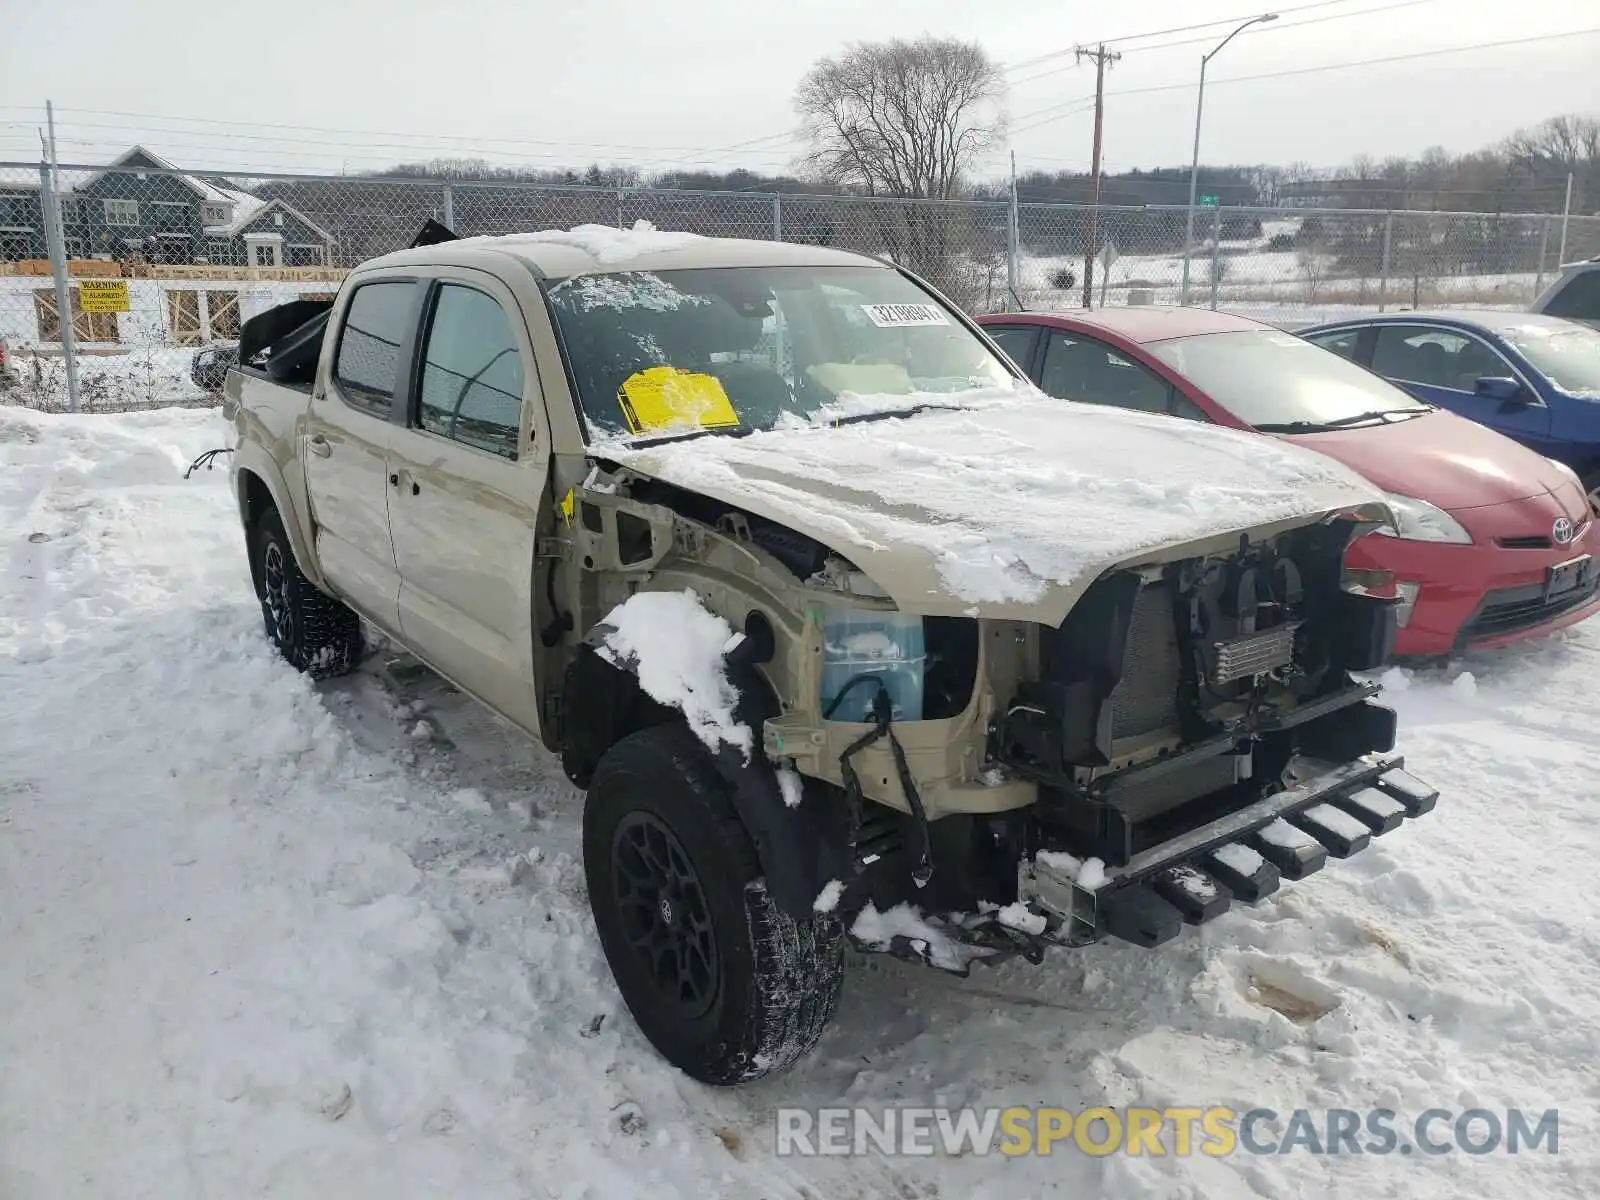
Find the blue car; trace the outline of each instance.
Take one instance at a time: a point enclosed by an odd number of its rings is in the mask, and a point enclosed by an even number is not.
[[[1422,400],[1489,427],[1570,468],[1579,477],[1594,509],[1600,515],[1600,330],[1552,316],[1515,312],[1456,310],[1381,314],[1297,330],[1300,336],[1373,370]]]

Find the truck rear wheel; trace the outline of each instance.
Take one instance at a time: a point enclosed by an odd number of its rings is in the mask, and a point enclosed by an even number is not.
[[[768,894],[754,847],[700,741],[680,723],[650,727],[622,739],[600,761],[588,791],[583,819],[585,872],[599,937],[622,997],[646,1037],[666,1059],[697,1080],[718,1086],[748,1081],[788,1067],[814,1047],[835,1013],[842,984],[844,940],[841,924],[829,915],[796,920],[782,911]]]
[[[300,570],[278,512],[269,507],[258,520],[255,540],[255,573],[267,635],[290,665],[320,680],[350,673],[359,663],[363,646],[360,619],[348,606],[318,590]]]

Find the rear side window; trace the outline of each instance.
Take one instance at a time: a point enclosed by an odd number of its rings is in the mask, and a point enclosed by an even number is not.
[[[363,285],[355,290],[346,314],[333,375],[344,396],[353,404],[382,417],[390,414],[400,374],[401,352],[409,332],[415,287],[411,282],[386,282]]]
[[[1563,317],[1591,323],[1600,322],[1600,269],[1591,269],[1574,274],[1560,290],[1547,303],[1543,311],[1548,315]]]
[[[513,460],[517,457],[524,379],[520,352],[505,312],[493,298],[472,288],[446,284],[438,292],[424,354],[417,422],[428,431]]]

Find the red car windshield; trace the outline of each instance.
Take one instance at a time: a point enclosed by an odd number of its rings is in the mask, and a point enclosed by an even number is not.
[[[1258,428],[1343,426],[1370,418],[1375,423],[1392,414],[1416,414],[1431,410],[1399,388],[1347,359],[1288,333],[1267,330],[1203,334],[1145,344],[1146,351],[1194,383],[1238,419]]]

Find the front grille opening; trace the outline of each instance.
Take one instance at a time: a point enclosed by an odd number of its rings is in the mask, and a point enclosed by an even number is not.
[[[1547,536],[1534,535],[1530,536],[1500,537],[1495,540],[1501,548],[1512,549],[1528,549],[1532,550],[1549,549],[1552,545],[1552,540]]]
[[[1460,641],[1517,632],[1531,628],[1575,610],[1594,600],[1600,592],[1600,580],[1590,586],[1564,592],[1545,600],[1537,589],[1521,588],[1489,593],[1475,617],[1463,629]]]

